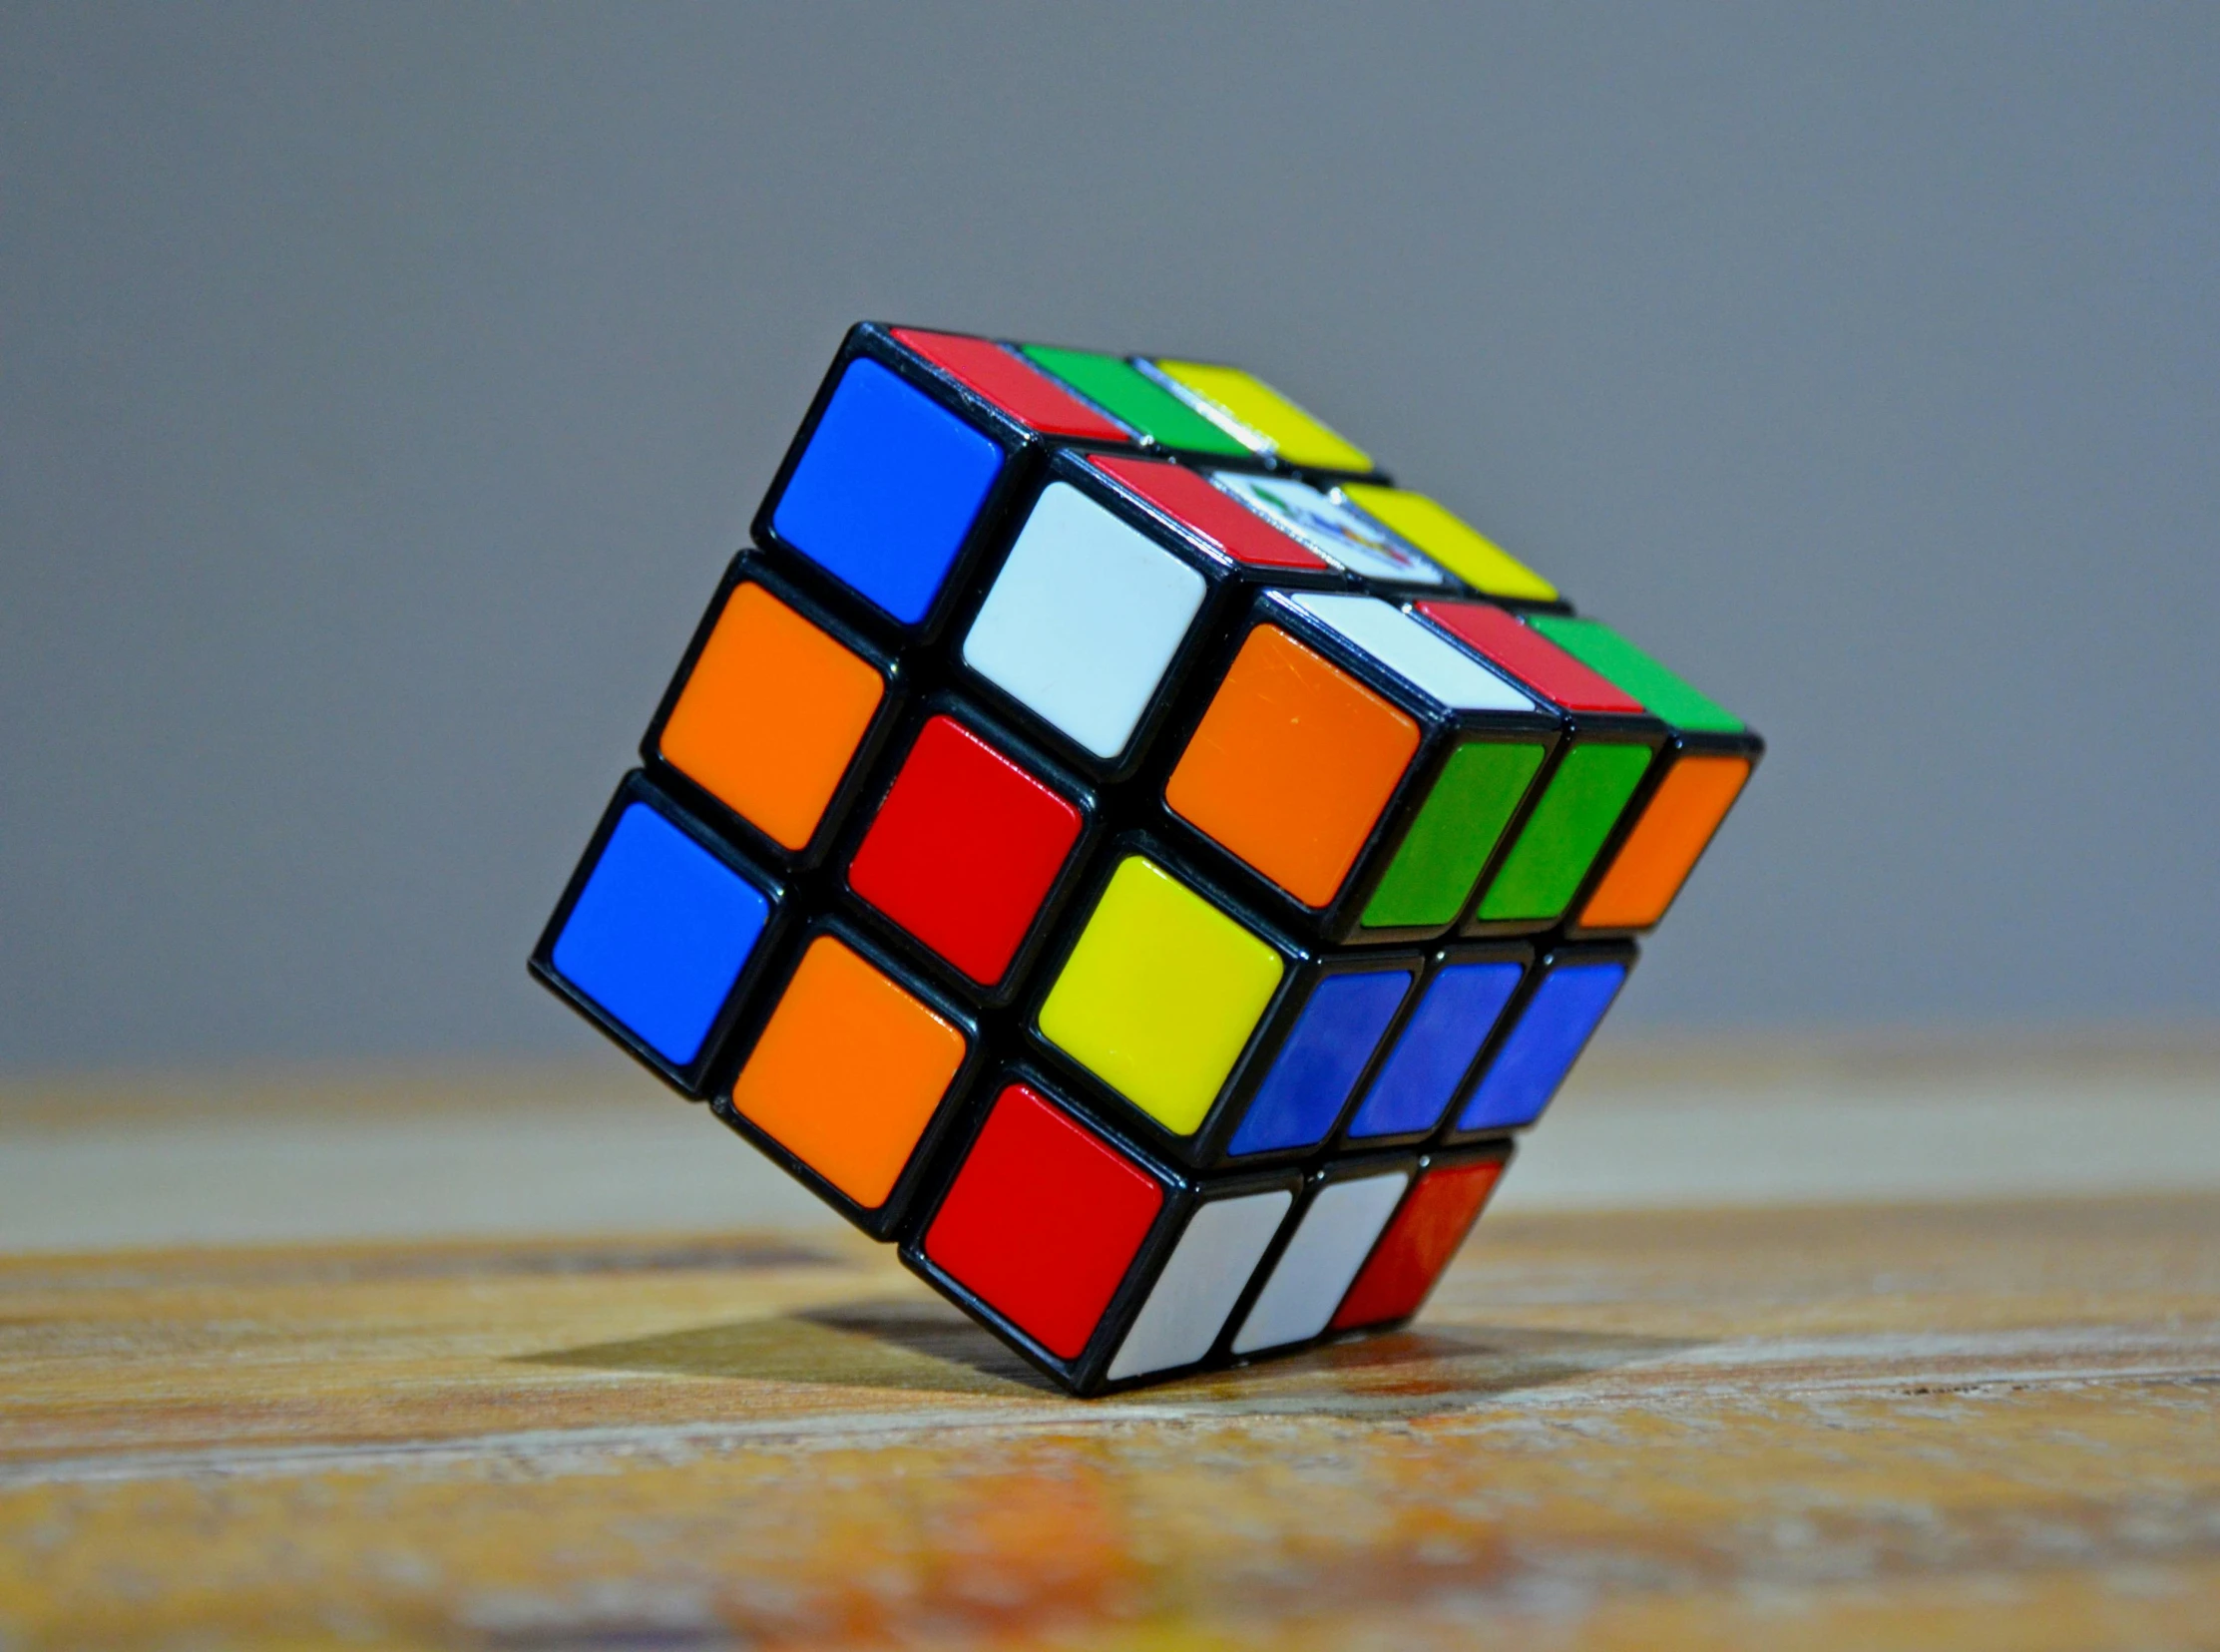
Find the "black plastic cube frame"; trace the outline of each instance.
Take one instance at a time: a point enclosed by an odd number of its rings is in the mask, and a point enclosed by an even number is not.
[[[1000,1068],[978,1087],[938,1166],[931,1196],[919,1206],[902,1236],[899,1255],[903,1264],[1065,1389],[1081,1397],[1094,1397],[1110,1387],[1106,1374],[1179,1240],[1193,1211],[1204,1201],[1281,1189],[1298,1193],[1302,1177],[1290,1168],[1203,1178],[1169,1164],[1084,1107],[1075,1105],[1064,1083],[1032,1063],[1020,1060]],[[1158,1183],[1164,1201],[1121,1281],[1077,1359],[1062,1359],[932,1259],[924,1249],[930,1228],[997,1099],[1013,1084],[1023,1084],[1097,1134]],[[1154,1384],[1217,1364],[1222,1335],[1208,1355],[1190,1365],[1153,1372],[1116,1384],[1119,1388]]]
[[[807,872],[825,858],[855,804],[868,788],[878,758],[898,720],[909,686],[902,663],[778,573],[757,554],[743,551],[731,561],[641,740],[640,753],[658,784],[719,830],[791,874]],[[709,639],[735,593],[743,584],[755,584],[879,671],[884,687],[882,699],[808,842],[799,850],[789,849],[666,758],[661,749],[665,731]]]
[[[874,775],[862,806],[850,818],[827,864],[837,869],[838,887],[833,898],[873,935],[960,998],[985,1010],[1005,1007],[1032,981],[1035,964],[1055,937],[1060,920],[1084,880],[1104,830],[1102,800],[1095,788],[1033,743],[1008,729],[970,699],[944,688],[911,702],[886,747],[886,759]],[[848,881],[849,870],[927,721],[945,715],[1080,810],[1083,829],[1037,913],[1028,934],[998,983],[981,985],[855,891]]]
[[[1216,654],[1206,661],[1179,719],[1165,731],[1162,756],[1150,770],[1154,823],[1297,934],[1333,946],[1386,946],[1424,944],[1455,931],[1459,914],[1434,925],[1364,928],[1360,919],[1455,750],[1478,741],[1543,745],[1544,758],[1475,883],[1485,888],[1531,808],[1564,730],[1555,711],[1461,712],[1443,705],[1271,590],[1257,592],[1246,614],[1223,631]],[[1323,909],[1309,907],[1171,808],[1163,791],[1239,652],[1255,628],[1268,624],[1283,630],[1413,717],[1420,726],[1420,744],[1382,809],[1334,899]]]
[[[1639,948],[1632,940],[1623,938],[1581,942],[1557,941],[1537,949],[1536,963],[1505,1010],[1481,1053],[1452,1102],[1435,1137],[1435,1146],[1446,1147],[1511,1137],[1538,1124],[1554,1100],[1555,1091],[1534,1122],[1515,1125],[1492,1125],[1465,1131],[1458,1128],[1460,1114],[1490,1070],[1545,980],[1562,965],[1613,960],[1624,965],[1629,979],[1639,960]],[[1593,1026],[1559,1078],[1559,1088],[1569,1077],[1608,1014]]]
[[[1765,753],[1765,741],[1753,730],[1746,728],[1738,732],[1670,728],[1654,761],[1562,916],[1566,935],[1580,939],[1647,932],[1654,924],[1637,931],[1612,926],[1584,927],[1578,920],[1674,766],[1686,755],[1736,756],[1747,761],[1751,768],[1743,783],[1745,791]],[[1658,918],[1658,924],[1669,913],[1709,849],[1709,838]],[[1713,837],[1725,824],[1724,816],[1713,828]]]
[[[1018,1004],[1020,1036],[1032,1061],[1057,1075],[1058,1085],[1085,1114],[1148,1144],[1154,1154],[1198,1173],[1301,1161],[1328,1151],[1332,1133],[1310,1146],[1229,1158],[1226,1148],[1317,984],[1330,975],[1393,968],[1419,969],[1417,953],[1309,947],[1269,922],[1217,880],[1197,872],[1190,859],[1161,836],[1129,830],[1102,847]],[[1169,873],[1279,955],[1283,976],[1201,1122],[1185,1137],[1174,1133],[1047,1035],[1039,1026],[1040,1015],[1117,869],[1131,856],[1143,857]],[[1369,1081],[1370,1062],[1357,1084]]]
[[[735,1027],[746,1017],[758,986],[772,963],[793,920],[787,887],[769,871],[753,862],[663,790],[642,770],[625,775],[608,805],[527,963],[529,972],[658,1076],[690,1101],[705,1097]],[[762,894],[770,904],[770,916],[691,1062],[672,1063],[561,974],[553,962],[555,948],[584,889],[625,811],[637,801],[651,808]]]
[[[1341,1155],[1309,1170],[1303,1177],[1302,1188],[1274,1238],[1254,1268],[1250,1280],[1228,1316],[1208,1359],[1209,1365],[1241,1367],[1296,1355],[1356,1333],[1334,1333],[1330,1323],[1349,1287],[1328,1314],[1325,1328],[1313,1336],[1236,1355],[1232,1347],[1320,1193],[1328,1186],[1401,1170],[1406,1174],[1405,1189],[1351,1276],[1351,1286],[1358,1280],[1416,1184],[1419,1154],[1406,1150]]]
[[[932,1184],[939,1148],[996,1055],[975,1015],[838,915],[819,915],[792,935],[779,962],[774,992],[767,977],[728,1041],[717,1065],[710,1108],[714,1115],[868,1236],[883,1241],[897,1236],[918,1198]],[[813,941],[828,936],[857,954],[962,1032],[966,1040],[966,1053],[886,1200],[876,1208],[861,1205],[733,1105],[731,1092]]]
[[[1416,988],[1405,1000],[1358,1087],[1346,1101],[1330,1139],[1337,1154],[1368,1153],[1421,1144],[1436,1135],[1445,1119],[1462,1101],[1505,1017],[1509,1016],[1533,977],[1536,959],[1533,947],[1520,941],[1454,942],[1426,954],[1424,971]],[[1443,1113],[1423,1128],[1358,1138],[1348,1133],[1371,1085],[1395,1048],[1436,978],[1449,965],[1492,962],[1517,963],[1523,972],[1495,1027],[1481,1044],[1453,1087]]]

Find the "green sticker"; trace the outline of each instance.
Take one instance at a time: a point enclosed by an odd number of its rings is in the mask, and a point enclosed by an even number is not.
[[[1121,358],[1103,353],[1026,344],[1020,348],[1030,360],[1112,415],[1167,448],[1246,457],[1248,449]]]
[[[1739,733],[1746,727],[1741,720],[1619,634],[1595,620],[1552,615],[1534,615],[1527,621],[1545,635],[1635,698],[1657,717],[1682,729]]]
[[[1543,760],[1545,748],[1538,744],[1477,741],[1460,746],[1450,757],[1364,911],[1361,922],[1367,928],[1444,925],[1455,920]]]
[[[1649,747],[1619,743],[1577,744],[1558,766],[1475,915],[1486,921],[1554,919],[1566,908],[1648,766],[1652,754]]]

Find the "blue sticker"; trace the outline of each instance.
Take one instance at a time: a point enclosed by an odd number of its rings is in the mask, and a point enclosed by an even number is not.
[[[1567,965],[1553,972],[1537,990],[1520,1021],[1504,1042],[1458,1119],[1459,1129],[1520,1126],[1534,1122],[1550,1102],[1626,980],[1626,966],[1615,962]]]
[[[1438,1123],[1521,979],[1524,967],[1512,961],[1448,965],[1437,974],[1366,1094],[1349,1128],[1351,1138],[1426,1130]]]
[[[1230,1156],[1311,1145],[1325,1137],[1410,986],[1414,973],[1407,969],[1336,975],[1318,983],[1229,1144]]]
[[[773,513],[773,528],[782,539],[898,620],[914,624],[927,616],[1004,462],[1000,446],[876,362],[858,357],[847,366]]]
[[[624,811],[555,944],[551,960],[557,973],[675,1066],[691,1064],[770,918],[770,903],[764,895],[650,806],[636,801]]]

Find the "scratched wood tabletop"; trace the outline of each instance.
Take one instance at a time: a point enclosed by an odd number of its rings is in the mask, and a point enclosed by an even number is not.
[[[2220,1646],[2220,1193],[2155,1193],[1622,1212],[1507,1210],[1486,1220],[1415,1331],[1094,1404],[1064,1400],[870,1247],[827,1227],[21,1253],[0,1260],[0,1646],[613,1648],[1046,1646],[1062,1648],[1936,1646],[2025,1649]]]

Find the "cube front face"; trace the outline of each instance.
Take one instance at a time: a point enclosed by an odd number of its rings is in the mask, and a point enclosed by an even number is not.
[[[1145,1384],[1398,1324],[1417,1313],[1627,979],[1636,933],[1661,919],[1748,780],[1763,746],[1746,727],[1428,495],[1393,485],[1364,450],[1258,378],[1221,365],[867,324],[851,329],[702,622],[531,960],[534,973],[668,1082],[693,1097],[1059,1382],[1081,1395]]]

